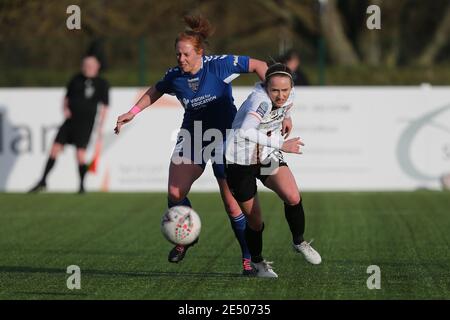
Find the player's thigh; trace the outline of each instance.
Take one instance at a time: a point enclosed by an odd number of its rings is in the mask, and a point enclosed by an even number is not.
[[[72,120],[68,119],[64,121],[64,122],[60,127],[55,138],[53,145],[52,144],[51,155],[52,157],[56,157],[60,151],[62,151],[64,145],[71,142],[70,136],[72,128]]]
[[[170,164],[169,171],[169,175],[168,188],[169,196],[173,198],[182,200],[188,193],[193,183],[200,177],[204,170],[202,166],[191,163],[188,161],[184,161],[186,162],[176,164],[172,162]]]
[[[77,160],[79,164],[84,164],[86,161],[86,148],[77,148],[76,150],[76,154]]]
[[[62,152],[64,148],[64,144],[58,143],[59,142],[54,142],[51,148],[50,153],[50,157],[54,159]]]
[[[288,166],[280,166],[273,174],[268,176],[264,181],[264,185],[275,192],[284,202],[290,205],[296,205],[300,200],[300,195],[297,184],[293,175]]]
[[[87,149],[87,147],[89,143],[92,131],[92,128],[87,126],[79,126],[81,127],[74,128],[71,133],[71,138],[72,142],[76,147],[78,149]]]
[[[261,210],[258,199],[257,194],[256,176],[255,175],[258,168],[253,166],[247,166],[232,164],[228,164],[226,167],[226,178],[229,190],[237,201],[243,213],[247,216],[250,227],[255,230],[259,230],[262,226]]]
[[[240,203],[248,201],[254,197],[257,191],[257,187],[254,167],[235,164],[226,164],[226,177],[227,185],[231,193],[236,200]]]

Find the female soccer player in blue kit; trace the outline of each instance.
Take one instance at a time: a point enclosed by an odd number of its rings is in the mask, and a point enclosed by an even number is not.
[[[205,18],[187,16],[185,20],[188,28],[179,34],[175,42],[175,49],[178,66],[168,70],[165,76],[155,86],[151,86],[130,111],[119,116],[115,130],[117,135],[120,131],[122,126],[132,120],[135,115],[158,100],[165,93],[175,95],[182,104],[185,110],[183,121],[175,149],[171,159],[169,170],[168,193],[168,207],[179,205],[191,206],[187,195],[192,185],[202,174],[209,159],[204,154],[204,149],[211,143],[203,141],[203,133],[210,129],[218,130],[225,138],[226,129],[230,129],[237,110],[234,104],[230,82],[242,73],[256,73],[262,81],[268,66],[265,62],[245,56],[228,55],[210,56],[204,55],[206,39],[212,34],[211,26]],[[245,233],[246,219],[228,187],[226,180],[222,154],[213,157],[222,160],[218,163],[212,162],[213,171],[218,183],[225,208],[229,216],[232,228],[241,248],[244,275],[250,275],[254,274],[250,261],[250,254],[245,241]],[[192,244],[188,246],[177,245],[169,253],[168,261],[177,263],[183,259],[187,250]],[[194,148],[194,139],[201,139],[200,148]],[[198,129],[199,121],[201,125],[201,137],[194,131],[194,127]],[[191,139],[186,139],[186,134],[182,135],[181,131],[190,133]]]

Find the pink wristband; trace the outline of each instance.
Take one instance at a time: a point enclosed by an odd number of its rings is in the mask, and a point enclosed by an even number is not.
[[[134,115],[139,114],[137,113],[141,112],[141,109],[139,107],[135,106],[128,112],[130,112]]]

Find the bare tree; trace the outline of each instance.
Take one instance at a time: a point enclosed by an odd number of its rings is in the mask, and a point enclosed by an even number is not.
[[[428,66],[434,63],[440,51],[446,46],[449,41],[450,29],[450,2],[446,8],[445,13],[430,42],[416,61],[421,65]]]
[[[345,33],[343,22],[336,4],[336,0],[329,0],[324,2],[324,9],[323,13],[320,17],[320,22],[322,29],[332,61],[344,65],[355,65],[359,63],[359,59],[357,53],[356,53],[352,44],[349,40]]]

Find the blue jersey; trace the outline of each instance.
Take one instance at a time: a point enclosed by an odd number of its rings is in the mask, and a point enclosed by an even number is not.
[[[161,93],[165,93],[175,95],[184,107],[185,111],[183,121],[181,128],[187,129],[192,132],[194,125],[194,121],[202,121],[202,131],[212,128],[220,129],[225,137],[225,130],[230,128],[234,119],[237,110],[232,96],[231,81],[242,73],[249,73],[249,57],[245,56],[221,55],[215,56],[203,56],[202,65],[201,69],[195,74],[185,73],[178,67],[169,69],[163,79],[158,82],[155,87]]]

